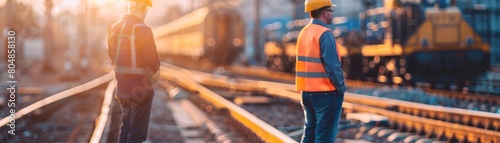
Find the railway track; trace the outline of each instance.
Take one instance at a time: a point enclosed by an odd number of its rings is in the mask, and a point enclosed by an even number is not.
[[[344,108],[350,112],[368,112],[383,115],[388,117],[391,123],[390,127],[400,131],[416,133],[420,135],[424,135],[446,141],[487,142],[500,142],[500,136],[499,130],[500,122],[500,115],[496,114],[460,109],[428,105],[404,101],[383,98],[356,94],[346,93]],[[293,85],[288,84],[268,82],[243,79],[238,79],[230,78],[219,75],[213,76],[213,75],[179,69],[176,70],[186,73],[196,81],[205,85],[227,88],[231,90],[242,90],[269,94],[279,96],[296,102],[300,101],[298,93],[290,91]]]
[[[6,134],[8,129],[6,125],[11,119],[8,117],[0,120],[1,130],[5,132],[0,137],[0,142],[91,142],[95,143],[100,142],[117,142],[120,122],[120,111],[113,99],[116,82],[111,80],[115,77],[113,73],[109,73],[90,82],[72,88],[50,96],[27,106],[16,113],[16,136],[10,136]],[[167,105],[173,103],[168,103],[168,97],[163,88],[159,87],[155,87],[157,95],[154,98],[153,109],[159,109],[152,112],[148,137],[148,142],[174,142],[193,141],[192,132],[197,130],[191,130],[184,135],[179,134],[180,131],[190,130],[185,128],[193,128],[176,125],[172,118],[171,111],[168,111]],[[214,124],[225,124],[229,129],[232,124],[237,123],[233,119],[228,125],[225,119],[221,121],[216,118],[206,122],[210,133],[221,134],[219,125]],[[219,137],[213,141],[223,141],[228,139]],[[231,131],[225,134],[227,138],[229,133],[235,132]],[[107,89],[105,84],[109,82]],[[235,138],[233,135],[229,137]],[[210,141],[210,139],[205,140]]]
[[[2,132],[0,139],[1,142],[83,142],[88,141],[92,133],[93,129],[95,114],[100,113],[98,112],[102,99],[101,93],[105,83],[109,82],[113,77],[112,72],[86,83],[61,92],[47,97],[17,111],[14,118],[7,117],[0,120],[0,125]],[[8,127],[6,123],[12,123],[13,120],[15,123],[16,135],[7,134],[7,130],[13,129]],[[50,136],[46,134],[50,132]]]
[[[475,93],[459,92],[425,88],[419,88],[395,86],[389,86],[385,84],[352,80],[347,80],[346,83],[348,87],[348,92],[377,96],[380,96],[380,93],[386,93],[383,95],[391,95],[384,98],[388,98],[413,102],[417,102],[447,107],[458,108],[481,111],[495,113],[500,113],[500,96],[496,95]],[[230,77],[236,76],[261,79],[265,81],[274,81],[293,84],[295,78],[293,74],[271,71],[264,68],[256,67],[230,66],[221,67],[207,66],[202,67],[184,63],[183,64],[174,62],[174,63],[190,69],[211,73],[218,75],[226,75]],[[293,90],[293,86],[286,86],[291,90]]]
[[[273,99],[262,96],[255,97],[263,99],[270,103],[256,103],[252,101],[254,103],[245,103],[246,98],[255,98],[247,96],[246,92],[234,91],[213,87],[202,86],[187,77],[180,73],[163,68],[164,72],[176,76],[163,76],[168,79],[195,93],[190,98],[198,107],[217,119],[219,124],[230,124],[231,127],[224,125],[218,129],[212,129],[220,132],[213,135],[218,138],[217,142],[299,142],[302,134],[302,128],[304,119],[301,115],[296,113],[303,113],[299,104],[292,103],[287,100]],[[346,119],[341,122],[342,128],[359,127]],[[340,132],[340,137],[354,136],[357,131],[349,130]],[[287,140],[273,140],[276,136],[289,137]],[[339,142],[348,141],[348,140],[339,140]],[[212,123],[207,123],[210,127]],[[350,140],[351,141],[361,141],[359,140]],[[240,134],[235,136],[235,133]],[[220,130],[226,130],[221,132]],[[269,130],[274,132],[269,132]]]
[[[199,97],[211,103],[212,106],[203,107],[206,109],[211,108],[207,110],[223,111],[234,120],[243,125],[246,130],[248,136],[254,136],[259,139],[254,141],[260,142],[288,142],[286,143],[297,142],[275,128],[255,116],[247,111],[225,99],[209,89],[206,88],[181,73],[174,71],[165,67],[161,67],[162,73],[170,73],[168,74],[161,74],[162,78],[171,80],[176,83],[192,92],[197,92],[199,95]]]
[[[167,65],[163,65],[161,69],[165,72],[161,76],[199,95],[190,98],[199,98],[192,100],[201,102],[196,104],[206,111],[211,111],[209,115],[210,120],[204,120],[205,124],[227,125],[222,127],[211,127],[212,140],[221,141],[227,140],[238,141],[265,142],[296,142],[301,134],[301,123],[290,121],[284,122],[278,119],[289,116],[297,116],[296,112],[301,113],[298,93],[293,92],[293,85],[288,83],[264,81],[246,78],[254,75],[239,76],[234,67],[228,69],[232,73],[230,78],[221,74],[216,75],[183,69]],[[362,139],[376,142],[389,140],[389,135],[402,140],[402,136],[412,136],[417,139],[425,139],[454,142],[500,142],[500,115],[496,114],[460,109],[435,106],[378,97],[346,93],[344,108],[344,113],[372,113],[382,115],[388,118],[389,123],[385,125],[374,126],[352,121],[344,115],[343,124],[347,129],[339,134],[342,138]],[[116,114],[116,104],[112,104],[114,87],[113,75],[110,73],[90,82],[56,94],[25,107],[16,113],[18,130],[23,131],[21,136],[11,137],[3,134],[0,138],[1,142],[62,141],[116,142],[117,118],[113,118]],[[272,104],[244,104],[244,97],[230,97],[241,91],[247,93],[263,95]],[[77,103],[65,104],[63,108],[59,107],[64,101],[81,100],[84,105],[94,105],[92,109]],[[276,81],[286,80],[287,76],[279,73],[271,73]],[[102,92],[106,93],[98,101],[90,100],[89,95],[96,95]],[[1,130],[6,130],[6,125],[10,119],[5,118],[0,120]],[[61,136],[52,135],[41,137],[47,131],[60,133]],[[156,142],[171,140],[164,136],[158,135]],[[57,116],[44,115],[46,109],[54,109],[52,114]],[[153,125],[170,127],[169,124],[158,123]],[[226,99],[218,95],[228,91]],[[271,110],[265,115],[258,115],[267,109]],[[110,81],[105,92],[102,88]],[[217,129],[226,129],[230,131],[222,132]],[[35,122],[27,119],[37,119]],[[352,126],[358,128],[347,128]]]
[[[403,92],[406,94],[416,94],[411,92],[418,90],[422,92],[419,96],[442,97],[447,97],[443,100],[455,100],[458,102],[466,102],[461,105],[456,105],[457,108],[463,108],[496,113],[500,111],[500,107],[495,105],[500,105],[500,96],[494,94],[496,92],[483,92],[473,93],[474,89],[470,88],[462,92],[425,88],[419,88],[396,86],[390,89],[395,92]],[[185,68],[216,74],[224,74],[230,76],[236,75],[252,79],[264,78],[273,81],[288,83],[294,83],[295,79],[295,75],[281,72],[271,71],[265,68],[259,67],[231,66],[217,67],[213,65],[207,64],[200,66],[198,64],[184,61],[181,63],[175,60],[167,60],[176,65],[180,65]],[[348,89],[365,89],[371,88],[371,92],[377,92],[376,90],[383,87],[390,87],[385,84],[352,80],[346,80],[346,83],[349,88]],[[500,92],[500,82],[494,81],[483,83],[489,85],[485,88],[497,88],[488,90]],[[493,75],[500,75],[497,73],[492,74]],[[366,95],[370,93],[362,93]],[[444,107],[448,105],[440,105]],[[474,88],[480,88],[479,86]]]
[[[500,113],[499,107],[500,103],[500,96],[496,95],[492,95],[472,93],[467,93],[452,91],[448,91],[433,89],[429,89],[398,87],[394,87],[386,86],[374,83],[369,83],[357,81],[351,81],[347,84],[352,88],[348,90],[350,92],[387,98],[407,101],[439,106],[464,109],[487,112],[494,113]]]
[[[380,89],[384,89],[382,92],[390,92],[390,95],[398,95],[396,96],[385,96],[389,98],[414,102],[420,102],[433,105],[445,106],[445,107],[449,106],[453,108],[460,108],[481,111],[496,113],[500,112],[500,96],[496,95],[475,93],[468,93],[425,88],[417,88],[393,86],[388,86],[384,84],[352,80],[347,80],[346,83],[350,92],[379,96],[375,94],[381,93]],[[262,78],[273,79],[276,81],[280,81],[293,84],[294,80],[294,75],[285,73],[271,71],[260,68],[253,68],[237,66],[230,66],[226,69],[229,74],[239,74],[251,77],[258,77]],[[294,86],[287,86],[287,90],[293,90]],[[422,102],[422,100],[426,100],[431,99],[438,101],[430,101]],[[412,96],[405,96],[403,95],[414,95]],[[416,99],[415,97],[420,97]]]
[[[180,131],[183,128],[176,124],[172,116],[172,111],[166,106],[169,104],[173,104],[169,101],[167,101],[168,97],[165,92],[165,89],[157,85],[155,87],[154,85],[155,95],[153,98],[152,108],[148,132],[147,142],[155,143],[168,142],[183,142],[183,140],[190,141],[181,135]],[[118,142],[119,135],[121,123],[121,108],[117,101],[114,99],[116,87],[116,81],[114,80],[109,83],[104,96],[104,100],[101,109],[101,111],[98,117],[95,121],[96,124],[89,142],[95,143],[114,142]]]

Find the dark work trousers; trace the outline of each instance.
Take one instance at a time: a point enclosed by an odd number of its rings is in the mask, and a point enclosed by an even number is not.
[[[131,100],[127,100],[119,99],[122,109],[122,123],[119,140],[119,143],[141,143],[146,141],[148,132],[149,122],[152,104],[153,95],[148,95],[141,101]]]
[[[301,103],[303,107],[305,116],[305,120],[304,133],[301,142],[304,143],[333,143],[336,138],[338,131],[338,126],[342,109],[342,105],[344,98],[344,93],[340,94],[335,91],[329,92],[302,92],[302,99]]]

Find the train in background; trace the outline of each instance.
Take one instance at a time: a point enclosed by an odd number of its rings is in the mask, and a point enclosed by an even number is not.
[[[342,59],[344,69],[350,79],[358,79],[388,83],[402,84],[407,83],[413,84],[418,82],[446,84],[457,84],[462,87],[467,80],[473,80],[479,75],[487,71],[489,67],[490,45],[481,38],[489,36],[483,33],[479,34],[475,31],[488,31],[488,25],[475,23],[487,23],[485,22],[467,21],[463,18],[478,20],[488,18],[483,5],[469,5],[468,8],[457,7],[457,0],[358,0],[365,5],[364,9],[358,9],[360,15],[339,15],[334,12],[333,31]],[[310,21],[310,18],[293,20],[286,24],[287,33],[279,34],[285,26],[265,26],[266,40],[264,49],[268,67],[275,70],[293,72],[295,63],[295,45],[299,31]],[[335,7],[336,11],[350,7],[344,6]],[[282,35],[281,39],[274,35]],[[465,13],[460,9],[467,9]]]
[[[244,49],[245,41],[245,30],[246,26],[240,14],[234,7],[221,5],[222,4],[215,4],[200,8],[177,19],[153,30],[156,44],[161,46],[156,47],[161,57],[168,57],[184,59],[191,59],[194,61],[203,61],[201,62],[217,65],[227,65],[232,63]]]

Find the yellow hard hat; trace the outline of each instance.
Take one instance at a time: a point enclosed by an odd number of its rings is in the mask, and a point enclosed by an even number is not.
[[[331,6],[335,7],[337,5],[333,4],[332,4],[331,0],[306,0],[305,3],[305,12],[311,12],[311,11],[319,9],[326,6]]]
[[[152,7],[153,6],[152,1],[153,0],[129,0],[131,1],[140,2],[138,1],[142,2],[146,2],[144,3],[148,4],[148,6]]]

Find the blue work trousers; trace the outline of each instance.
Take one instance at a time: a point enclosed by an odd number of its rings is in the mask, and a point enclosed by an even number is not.
[[[148,132],[149,122],[151,110],[153,95],[149,95],[142,98],[144,99],[139,101],[131,99],[119,99],[122,109],[122,123],[119,140],[119,143],[141,143],[146,141]]]
[[[342,109],[342,105],[344,98],[344,93],[339,93],[335,91],[329,92],[302,92],[302,99],[301,103],[304,110],[305,118],[304,134],[303,134],[301,142],[304,143],[332,143],[335,141],[338,131],[338,126]]]

